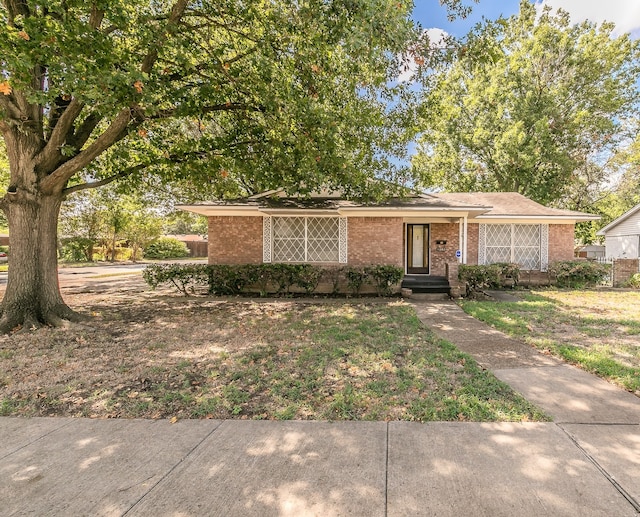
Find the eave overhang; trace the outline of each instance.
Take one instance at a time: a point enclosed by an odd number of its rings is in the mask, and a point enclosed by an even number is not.
[[[507,223],[518,222],[534,224],[542,224],[554,222],[557,223],[574,224],[577,222],[581,222],[595,220],[599,220],[600,216],[588,214],[578,215],[580,214],[562,215],[501,215],[497,214],[493,215],[485,214],[474,218],[473,222],[483,223],[487,222],[496,223]]]
[[[598,215],[577,213],[552,215],[527,215],[489,214],[491,207],[481,206],[467,207],[383,206],[351,206],[316,208],[266,207],[253,202],[252,204],[223,204],[177,205],[179,209],[185,210],[209,217],[216,216],[338,216],[366,217],[443,218],[451,220],[467,218],[469,222],[485,223],[510,223],[517,222],[534,224],[557,223],[573,224],[580,222],[601,219]]]
[[[316,208],[270,208],[252,205],[177,205],[177,208],[209,217],[214,216],[274,216],[343,216],[372,217],[438,217],[453,218],[476,217],[490,210],[490,207],[459,208],[455,207],[371,207],[364,206],[358,207]]]

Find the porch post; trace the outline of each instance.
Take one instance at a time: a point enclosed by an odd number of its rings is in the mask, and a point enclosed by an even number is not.
[[[457,260],[458,263],[462,263],[463,259],[463,251],[465,248],[464,238],[463,231],[463,218],[460,218],[458,223],[459,225],[459,235],[458,246],[461,252],[461,255]]]
[[[461,252],[462,250],[462,262],[463,264],[467,264],[467,252],[468,244],[467,246],[468,230],[468,219],[466,215],[465,215],[463,219],[463,230],[462,228],[463,236],[463,244],[464,242]]]

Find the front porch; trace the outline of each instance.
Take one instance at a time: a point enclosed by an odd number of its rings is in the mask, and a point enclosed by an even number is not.
[[[470,237],[473,242],[477,242],[477,225],[468,225],[464,218],[451,218],[435,217],[423,218],[405,218],[403,220],[403,263],[407,280],[407,284],[427,288],[432,285],[444,286],[442,279],[447,277],[447,264],[454,264],[467,263],[468,258],[475,262],[477,253],[472,258],[468,256],[468,242]]]

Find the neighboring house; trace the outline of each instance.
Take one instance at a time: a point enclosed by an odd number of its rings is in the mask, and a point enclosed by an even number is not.
[[[208,257],[208,247],[206,238],[200,235],[194,234],[173,234],[166,237],[174,238],[184,243],[189,250],[190,257],[195,258],[204,257]]]
[[[574,226],[576,222],[597,219],[594,215],[545,207],[517,193],[468,193],[418,194],[375,204],[362,204],[325,193],[307,198],[288,197],[281,191],[270,191],[243,199],[195,205],[183,205],[179,208],[209,217],[208,260],[211,264],[269,263],[273,262],[363,265],[390,264],[404,268],[406,275],[446,276],[448,264],[487,264],[499,262],[516,262],[525,270],[546,271],[549,263],[559,260],[571,260],[574,255]]]
[[[596,233],[605,236],[606,258],[624,258],[631,259],[640,257],[640,203],[613,221]]]
[[[605,258],[605,246],[601,245],[584,245],[576,248],[575,253],[576,257],[583,258],[592,259],[592,260]]]

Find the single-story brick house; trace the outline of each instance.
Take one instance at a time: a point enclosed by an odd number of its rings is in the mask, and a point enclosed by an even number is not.
[[[545,271],[549,263],[559,260],[571,260],[574,255],[574,227],[576,222],[597,219],[595,215],[545,207],[517,193],[455,193],[417,194],[376,204],[364,204],[346,200],[334,194],[324,193],[306,198],[287,197],[283,191],[276,190],[236,200],[179,207],[208,217],[208,260],[210,264],[251,264],[277,262],[359,265],[391,264],[403,267],[407,276],[447,276],[447,264],[488,264],[496,262],[516,262],[525,270]]]

